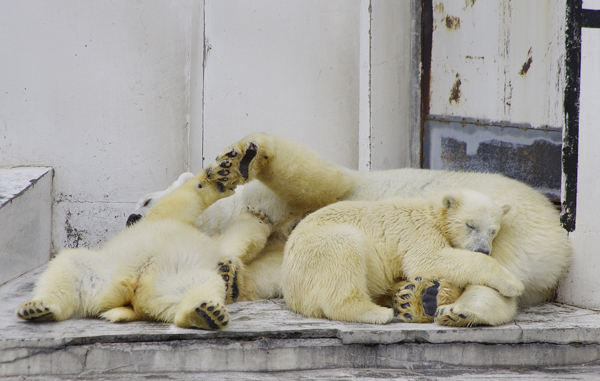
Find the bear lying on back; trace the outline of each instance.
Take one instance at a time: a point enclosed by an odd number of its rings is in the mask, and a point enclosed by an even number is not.
[[[36,283],[33,298],[19,307],[16,312],[17,317],[30,321],[61,321],[76,315],[103,318],[112,321],[156,320],[191,328],[220,329],[228,327],[229,317],[224,303],[234,301],[238,295],[238,274],[234,271],[241,255],[251,255],[262,250],[271,231],[271,224],[263,214],[251,208],[236,216],[229,229],[212,238],[194,227],[196,220],[207,208],[218,200],[233,194],[233,190],[207,180],[205,170],[191,178],[158,201],[144,218],[115,236],[100,249],[94,250],[83,248],[62,250],[51,262]]]
[[[291,234],[284,251],[282,292],[289,307],[294,311],[312,317],[324,317],[335,320],[369,323],[389,323],[395,314],[392,309],[375,304],[373,300],[389,294],[397,280],[422,276],[429,276],[445,279],[458,288],[474,285],[488,286],[508,297],[519,296],[525,287],[516,277],[489,255],[492,249],[492,241],[499,232],[504,215],[510,211],[510,205],[500,205],[481,193],[467,190],[455,190],[423,198],[393,198],[382,201],[368,202],[352,201],[340,202],[323,208],[306,217]],[[404,305],[409,303],[401,298],[394,298],[394,309],[401,319],[409,322],[412,318]],[[466,321],[476,317],[465,316]],[[445,300],[449,304],[456,300]],[[458,291],[453,298],[460,296]]]

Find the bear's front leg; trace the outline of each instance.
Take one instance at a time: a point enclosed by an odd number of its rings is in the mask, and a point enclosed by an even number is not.
[[[226,187],[245,183],[253,179],[259,180],[292,206],[305,211],[312,211],[342,199],[356,184],[356,172],[347,169],[323,157],[307,147],[291,140],[272,135],[257,133],[248,136],[224,150],[206,172],[210,179],[221,184]]]
[[[194,225],[198,217],[209,207],[217,201],[223,198],[228,197],[234,194],[235,185],[225,186],[221,183],[212,181],[208,178],[207,174],[209,170],[205,169],[185,182],[185,183],[159,200],[150,210],[145,218],[148,220],[161,220],[172,218],[189,224]]]
[[[225,288],[226,296],[225,303],[230,304],[234,302],[238,299],[240,292],[240,287],[239,280],[241,279],[238,275],[239,269],[241,266],[241,262],[236,258],[229,258],[222,261],[218,263],[218,271],[222,278],[225,283]]]
[[[206,175],[211,180],[221,184],[225,187],[229,187],[243,184],[254,178],[256,174],[251,172],[251,165],[258,152],[258,146],[254,141],[242,140],[223,150],[217,157],[214,163],[211,164],[206,171]],[[269,158],[263,156],[263,161]]]

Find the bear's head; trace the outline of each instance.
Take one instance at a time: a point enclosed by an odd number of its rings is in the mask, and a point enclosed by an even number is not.
[[[148,212],[156,203],[156,202],[182,185],[188,180],[194,176],[194,173],[186,172],[181,174],[178,179],[169,186],[166,190],[162,191],[155,192],[147,194],[140,199],[137,203],[135,209],[129,216],[126,222],[127,228],[143,218]]]
[[[507,204],[499,204],[488,196],[475,191],[464,189],[459,189],[446,192],[442,198],[442,214],[445,218],[443,223],[445,235],[453,247],[466,250],[483,253],[489,255],[492,250],[492,242],[500,230],[504,216],[512,208]]]

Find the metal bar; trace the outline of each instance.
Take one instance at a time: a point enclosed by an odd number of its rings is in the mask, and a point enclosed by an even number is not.
[[[581,27],[586,28],[600,28],[600,10],[582,9],[582,14]]]
[[[566,50],[565,66],[566,70],[566,83],[564,101],[565,123],[565,131],[563,135],[562,163],[563,167],[564,185],[561,219],[564,228],[570,232],[575,231],[576,223],[577,179],[578,157],[579,113],[580,78],[581,54],[582,0],[568,0],[566,11],[566,38],[565,42]]]

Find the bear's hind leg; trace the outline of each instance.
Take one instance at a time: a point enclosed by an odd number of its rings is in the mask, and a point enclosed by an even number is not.
[[[372,302],[368,296],[364,295],[351,298],[345,300],[341,303],[324,305],[322,309],[324,314],[328,319],[342,321],[376,324],[385,324],[390,322],[394,316],[394,312],[392,308],[384,307],[378,305]]]
[[[31,300],[20,305],[16,312],[17,317],[25,320],[34,321],[52,321],[57,320],[55,317],[55,309],[46,302],[42,300]]]
[[[113,308],[104,312],[100,314],[100,318],[101,317],[111,322],[127,322],[134,321],[143,320],[139,314],[135,312],[131,306],[121,306],[119,307]]]
[[[47,268],[40,276],[35,285],[33,298],[20,306],[16,311],[16,316],[22,319],[30,321],[60,321],[68,319],[74,315],[93,316],[98,314],[102,308],[98,297],[107,287],[111,264],[104,257],[97,252],[86,249],[69,249],[61,252],[51,261]]]
[[[213,330],[225,329],[229,326],[230,318],[225,306],[226,295],[224,282],[217,273],[206,269],[201,281],[195,283],[189,288],[176,308],[175,314],[173,322],[178,326],[184,328],[195,328]]]
[[[186,306],[178,311],[174,323],[178,326],[184,328],[195,328],[211,330],[218,330],[227,328],[229,324],[230,318],[228,313],[223,304],[212,300],[204,300],[192,305]]]
[[[437,307],[435,322],[442,325],[463,327],[477,325],[490,325],[495,326],[504,324],[512,321],[517,311],[517,299],[513,297],[507,297],[503,296],[493,289],[486,286],[476,285],[471,285],[466,287],[465,291],[454,303]]]

